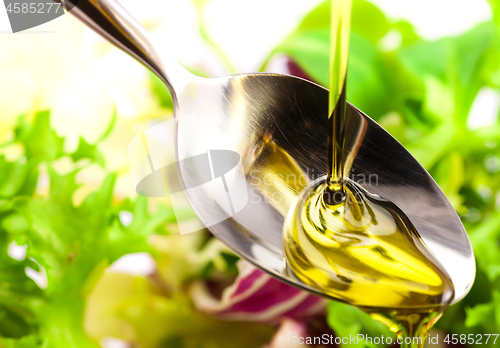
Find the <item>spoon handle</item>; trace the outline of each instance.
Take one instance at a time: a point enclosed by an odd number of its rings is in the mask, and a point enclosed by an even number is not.
[[[116,46],[129,54],[143,64],[165,82],[175,99],[175,91],[194,76],[172,57],[164,54],[161,58],[148,38],[148,32],[115,0],[54,0],[54,2],[61,4],[74,16],[103,37]]]

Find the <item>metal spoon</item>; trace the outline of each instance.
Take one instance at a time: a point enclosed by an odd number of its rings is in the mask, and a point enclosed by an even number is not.
[[[106,39],[138,60],[158,76],[168,87],[173,97],[177,131],[177,155],[181,158],[198,155],[208,150],[213,161],[217,147],[208,147],[210,142],[221,144],[227,153],[238,153],[242,165],[234,167],[243,181],[232,181],[221,173],[225,188],[224,197],[236,200],[244,196],[246,203],[230,211],[221,202],[221,193],[210,190],[186,190],[185,194],[201,221],[205,223],[213,234],[239,255],[273,276],[296,287],[321,295],[318,291],[304,284],[284,270],[284,258],[282,248],[282,230],[284,217],[292,201],[306,184],[327,173],[327,129],[328,91],[318,85],[296,77],[274,74],[247,74],[209,79],[201,78],[190,73],[170,56],[159,56],[148,39],[145,30],[115,0],[65,0],[66,6],[73,6],[71,13]],[[345,156],[352,169],[347,175],[372,192],[392,201],[404,211],[418,230],[425,244],[435,255],[449,275],[455,287],[455,302],[464,297],[472,285],[475,274],[475,262],[469,239],[455,211],[439,187],[427,172],[401,144],[369,117],[348,103],[346,134]],[[204,173],[187,165],[177,165],[183,188],[193,187],[204,181]],[[188,115],[195,116],[203,136],[194,136],[189,132],[193,124],[188,122]],[[220,222],[213,224],[214,217],[224,217]],[[235,156],[227,156],[226,166]],[[200,138],[209,138],[208,143]]]

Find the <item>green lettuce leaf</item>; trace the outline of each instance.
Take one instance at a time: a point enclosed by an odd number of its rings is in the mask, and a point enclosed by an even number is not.
[[[356,307],[333,301],[329,303],[327,320],[329,325],[334,331],[338,337],[355,337],[359,334],[374,338],[376,337],[381,338],[382,336],[387,337],[391,337],[394,342],[395,338],[395,334],[389,330],[386,326],[374,320],[366,313]],[[348,343],[339,345],[343,348],[350,347],[371,347],[375,348],[379,346],[369,341],[368,342],[362,341],[353,344],[351,341]]]
[[[45,112],[36,114],[31,125],[23,118],[16,129],[16,141],[25,146],[25,159],[18,162],[10,162],[0,156],[0,172],[3,177],[0,189],[3,198],[0,204],[0,335],[7,338],[1,340],[4,347],[32,347],[39,346],[40,341],[37,337],[43,338],[44,346],[57,348],[61,347],[99,347],[98,343],[87,336],[83,326],[83,319],[86,297],[109,264],[126,254],[151,250],[146,237],[153,233],[167,233],[164,226],[169,222],[175,221],[173,212],[164,207],[150,214],[146,198],[139,198],[137,202],[116,202],[113,193],[116,177],[114,173],[109,173],[99,189],[87,196],[79,206],[73,205],[73,196],[80,185],[75,181],[79,168],[61,175],[50,165],[54,160],[67,155],[63,148],[64,139],[58,136],[50,127],[50,113]],[[42,161],[47,164],[50,193],[46,196],[36,196],[35,191],[39,173],[37,165]],[[78,150],[70,157],[77,161],[86,157],[93,163],[101,161],[97,147],[81,141]],[[18,261],[11,258],[8,253],[9,245],[14,242],[27,245],[25,260]],[[124,225],[120,220],[120,212],[127,208],[133,217],[131,224]],[[37,283],[26,274],[28,268],[47,280]]]

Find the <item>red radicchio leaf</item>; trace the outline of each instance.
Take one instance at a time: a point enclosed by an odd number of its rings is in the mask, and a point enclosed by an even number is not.
[[[225,319],[276,323],[285,318],[301,319],[324,314],[326,308],[327,300],[295,288],[280,281],[263,272],[244,261],[238,261],[238,267],[240,272],[234,283],[224,290],[220,299],[214,298],[208,290],[204,282],[196,282],[191,289],[191,296],[195,305],[198,310],[212,314]]]
[[[287,62],[287,68],[290,75],[296,76],[316,83],[294,60],[290,58],[289,58]]]

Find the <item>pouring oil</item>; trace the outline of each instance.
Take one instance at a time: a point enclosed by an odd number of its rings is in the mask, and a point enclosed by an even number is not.
[[[436,322],[454,297],[454,286],[433,255],[426,247],[408,217],[393,203],[369,192],[353,181],[346,178],[350,168],[344,168],[344,128],[346,117],[346,105],[345,96],[350,24],[351,0],[332,0],[330,97],[329,102],[329,168],[328,175],[311,183],[298,195],[287,214],[284,226],[284,251],[288,268],[303,282],[338,300],[358,307],[389,327],[401,337],[420,337],[407,347],[421,347],[430,329]]]

